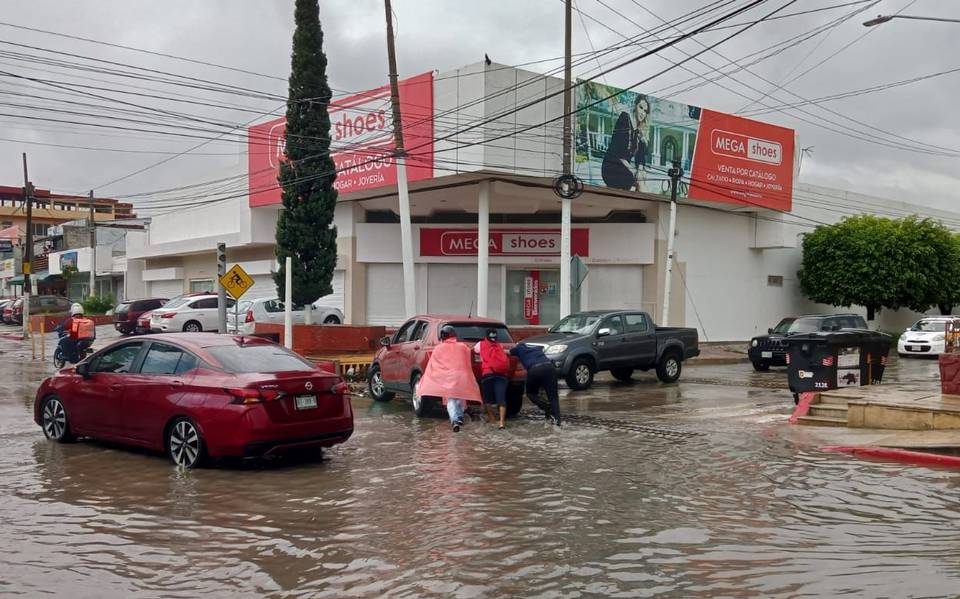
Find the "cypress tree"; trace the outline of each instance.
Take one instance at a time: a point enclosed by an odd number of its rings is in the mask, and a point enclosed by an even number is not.
[[[281,163],[278,180],[282,190],[283,209],[278,218],[276,234],[276,254],[281,267],[274,277],[280,299],[285,297],[285,258],[292,257],[292,297],[295,304],[309,306],[317,299],[332,293],[332,280],[337,258],[337,232],[333,222],[337,193],[334,184],[336,176],[334,163],[330,155],[330,120],[328,112],[331,94],[326,75],[327,60],[322,48],[323,40],[317,0],[296,0],[294,33],[286,117],[286,160]]]

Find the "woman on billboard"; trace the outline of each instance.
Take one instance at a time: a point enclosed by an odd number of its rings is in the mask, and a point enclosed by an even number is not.
[[[611,139],[602,163],[601,173],[605,186],[626,190],[640,190],[641,175],[645,170],[649,153],[648,143],[650,126],[650,102],[645,95],[639,93],[634,100],[632,113],[625,111],[621,112],[616,123]]]

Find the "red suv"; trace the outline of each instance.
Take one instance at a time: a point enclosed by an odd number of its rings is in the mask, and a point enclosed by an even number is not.
[[[135,300],[119,304],[114,311],[114,325],[117,331],[124,335],[128,335],[137,332],[137,326],[138,320],[144,313],[149,312],[158,308],[165,304],[168,300],[165,298],[153,298],[149,299]]]
[[[368,386],[373,400],[388,402],[397,394],[411,397],[415,413],[419,416],[428,415],[436,404],[435,398],[419,397],[413,392],[426,367],[433,349],[439,342],[439,331],[446,324],[453,326],[457,333],[457,339],[472,347],[485,336],[487,330],[491,328],[497,330],[499,343],[507,350],[515,345],[505,324],[499,321],[487,318],[459,316],[421,315],[412,318],[403,324],[393,336],[384,337],[381,341],[382,346],[375,356],[368,373]],[[507,414],[512,416],[518,413],[522,406],[526,372],[515,356],[511,356],[508,374]],[[474,371],[478,381],[481,375],[479,356],[474,354]]]

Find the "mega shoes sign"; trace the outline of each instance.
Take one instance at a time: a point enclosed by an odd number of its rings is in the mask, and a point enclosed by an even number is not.
[[[331,155],[337,171],[334,186],[341,194],[397,184],[396,165],[392,156],[395,148],[389,85],[334,101],[329,104]],[[433,177],[433,83],[432,72],[399,81],[399,89],[405,148],[408,152],[407,169],[409,182]],[[285,118],[274,119],[248,128],[248,169],[249,203],[251,207],[281,204],[281,193],[277,180],[280,165],[286,158],[286,141]]]
[[[670,182],[667,174],[674,161],[679,161],[685,173],[678,190],[679,197],[785,211],[791,210],[794,167],[794,130],[591,82],[583,82],[577,89],[576,174],[589,184],[647,193],[670,194]]]
[[[489,234],[489,256],[560,256],[560,229],[490,229]],[[420,256],[477,256],[478,252],[479,238],[477,229],[453,229],[423,227],[419,229],[420,239]],[[589,256],[589,228],[572,228],[571,233],[571,255]]]

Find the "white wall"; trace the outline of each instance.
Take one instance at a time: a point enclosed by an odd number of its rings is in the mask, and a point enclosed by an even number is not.
[[[650,311],[653,307],[644,305],[642,301],[643,279],[641,266],[625,265],[595,265],[589,267],[589,273],[581,289],[582,307],[589,310],[616,308],[646,310]]]
[[[629,264],[654,264],[654,241],[656,224],[650,223],[632,223],[628,224],[574,224],[573,229],[589,229],[589,255],[583,259],[588,264],[614,263]],[[393,223],[357,223],[357,261],[369,263],[378,262],[394,263],[401,261],[400,226]],[[413,251],[415,262],[476,264],[477,256],[420,256],[420,228],[460,229],[476,229],[476,225],[414,225],[413,227]],[[539,264],[554,265],[559,264],[559,256],[528,256],[490,255],[490,264],[506,263],[513,264]],[[539,225],[495,225],[490,228],[492,232],[501,229],[519,230],[526,229],[549,229],[559,231],[559,227]]]

